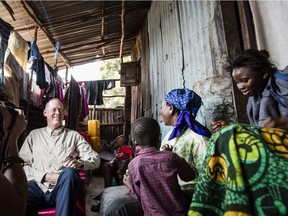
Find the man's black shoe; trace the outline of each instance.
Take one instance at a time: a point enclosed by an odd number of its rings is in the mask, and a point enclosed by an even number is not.
[[[92,205],[90,210],[93,212],[99,212],[100,208],[100,203],[96,203],[98,204],[94,204]]]

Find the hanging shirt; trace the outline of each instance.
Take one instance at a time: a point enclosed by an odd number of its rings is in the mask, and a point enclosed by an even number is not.
[[[109,90],[115,87],[115,80],[101,80],[97,81],[88,81],[84,82],[84,84],[86,88],[87,96],[87,100],[89,105],[100,105],[104,104],[103,97],[103,91],[105,90]]]

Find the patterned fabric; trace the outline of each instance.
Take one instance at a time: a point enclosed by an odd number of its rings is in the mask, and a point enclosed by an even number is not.
[[[141,202],[144,211],[144,215],[155,216],[166,216],[170,215],[173,216],[182,215],[184,216],[187,211],[185,208],[185,200],[182,193],[177,179],[177,175],[181,176],[182,179],[188,181],[194,178],[194,174],[193,170],[185,160],[173,152],[165,151],[160,151],[153,147],[149,148],[141,149],[137,157],[136,157],[128,164],[128,172],[132,183],[132,187],[129,191],[130,195]]]
[[[196,120],[195,121],[195,117],[202,103],[201,97],[198,95],[193,91],[186,88],[182,88],[184,89],[175,89],[169,92],[165,97],[165,101],[173,105],[178,109],[180,110],[180,114],[177,118],[176,124],[169,138],[169,140],[179,136],[184,127],[188,126],[190,128],[195,132],[198,134],[208,137],[212,136],[211,135],[210,131]]]
[[[207,155],[205,161],[205,167],[202,171],[199,178],[190,208],[189,215],[207,215],[211,216],[216,215],[239,215],[243,216],[250,215],[287,215],[288,213],[288,149],[288,132],[279,129],[263,128],[256,126],[234,124],[226,127],[213,135],[209,142]]]
[[[193,91],[186,88],[182,88],[184,89],[175,89],[169,92],[165,97],[165,101],[172,104],[177,108],[182,111],[182,110],[186,110],[190,112],[195,116],[197,113],[202,103],[201,97]]]
[[[179,183],[182,189],[194,189],[195,185],[196,184],[198,175],[202,169],[202,165],[206,154],[207,148],[208,139],[198,134],[197,134],[189,128],[185,129],[180,136],[173,139],[169,141],[168,138],[170,135],[173,129],[166,135],[162,141],[161,146],[162,147],[166,144],[173,146],[173,147],[172,151],[178,155],[186,160],[192,168],[196,171],[197,175],[196,179],[192,181],[188,182],[181,181],[180,177],[179,179]]]

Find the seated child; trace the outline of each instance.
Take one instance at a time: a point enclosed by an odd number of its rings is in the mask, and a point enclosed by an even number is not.
[[[133,156],[133,152],[132,148],[128,145],[127,138],[123,135],[121,135],[116,138],[116,142],[115,147],[118,148],[114,151],[115,159],[113,160],[114,164],[115,162],[118,163],[118,170],[116,171],[117,175],[118,173],[119,179],[122,179],[124,174],[125,174],[127,167],[130,161],[132,160]]]
[[[169,151],[160,151],[160,127],[157,121],[149,117],[143,117],[136,120],[131,127],[131,135],[132,141],[135,145],[139,145],[141,149],[137,156],[128,164],[128,175],[124,175],[123,183],[128,187],[130,195],[141,203],[144,211],[144,215],[186,215],[188,210],[186,205],[186,201],[180,187],[177,176],[179,176],[184,181],[192,181],[196,176],[195,172],[185,160],[174,153]]]
[[[114,176],[116,181],[118,184],[122,184],[123,175],[125,174],[128,164],[132,159],[133,157],[133,152],[132,148],[128,145],[128,139],[125,135],[121,135],[116,138],[114,147],[116,148],[114,151],[115,158],[112,161],[105,163],[103,168],[104,174],[105,188],[111,186],[113,177]]]

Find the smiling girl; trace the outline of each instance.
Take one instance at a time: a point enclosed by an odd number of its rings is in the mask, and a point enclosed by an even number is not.
[[[264,126],[268,124],[277,127],[277,123],[281,119],[286,119],[288,115],[288,66],[282,71],[278,70],[274,64],[269,60],[270,54],[265,50],[247,49],[240,54],[231,64],[229,68],[232,73],[232,77],[236,83],[238,88],[244,95],[249,97],[246,109],[250,124],[255,125]],[[219,122],[213,122],[212,126],[214,130],[220,129],[223,124],[219,126]]]

